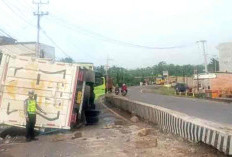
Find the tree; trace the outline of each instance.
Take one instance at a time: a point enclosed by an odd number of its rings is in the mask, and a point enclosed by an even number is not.
[[[103,65],[99,66],[98,66],[94,68],[95,71],[101,73],[103,75],[105,75],[105,69]]]
[[[75,61],[70,57],[66,57],[59,60],[62,62],[69,63],[73,63]]]
[[[208,71],[211,72],[215,72],[219,71],[219,61],[217,59],[213,58],[211,58],[210,63],[208,65]]]
[[[143,82],[145,78],[152,78],[163,74],[163,71],[168,71],[170,76],[191,76],[194,74],[194,70],[197,69],[198,71],[198,73],[203,73],[204,67],[203,65],[180,65],[168,64],[165,62],[161,62],[151,67],[141,68],[133,69],[129,70],[121,67],[114,66],[110,67],[108,73],[111,78],[113,78],[113,81],[114,85],[118,84],[119,86],[123,83],[125,83],[128,85],[137,85],[140,83],[138,82]],[[99,66],[95,68],[95,71],[102,73],[104,76],[105,74],[104,66]]]

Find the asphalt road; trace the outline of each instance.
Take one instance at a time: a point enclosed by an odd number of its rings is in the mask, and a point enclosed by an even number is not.
[[[180,112],[196,117],[204,119],[215,122],[221,123],[232,124],[232,103],[219,102],[194,98],[179,97],[162,95],[151,93],[143,92],[145,88],[149,88],[151,87],[147,87],[143,86],[144,87],[130,87],[127,96],[129,99],[143,102],[160,106]]]

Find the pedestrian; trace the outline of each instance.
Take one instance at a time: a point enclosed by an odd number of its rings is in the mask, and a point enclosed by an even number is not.
[[[26,141],[28,142],[32,140],[39,140],[35,138],[34,129],[36,121],[36,112],[37,108],[39,110],[46,115],[46,114],[38,105],[35,99],[34,95],[34,91],[30,91],[29,93],[28,91],[28,95],[29,97],[25,100],[24,105],[24,111],[26,119]]]

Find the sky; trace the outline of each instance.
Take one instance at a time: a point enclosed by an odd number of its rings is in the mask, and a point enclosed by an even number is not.
[[[131,69],[152,66],[162,61],[179,65],[188,64],[203,64],[204,61],[202,47],[195,41],[202,40],[206,40],[206,50],[208,61],[213,57],[218,56],[218,51],[216,47],[222,42],[232,42],[232,1],[230,0],[141,0],[50,0],[49,4],[40,6],[43,12],[49,11],[49,15],[41,17],[41,42],[55,47],[57,59],[69,56],[79,62],[93,62],[96,66],[105,65],[108,57],[110,66],[114,65]],[[36,9],[36,5],[30,0],[0,0],[0,29],[5,31],[20,42],[29,41],[36,41],[36,18],[33,14]],[[158,48],[168,48],[170,49],[155,49]],[[47,38],[48,35],[52,41]],[[176,47],[171,49],[169,47]],[[46,2],[46,0],[41,1]]]

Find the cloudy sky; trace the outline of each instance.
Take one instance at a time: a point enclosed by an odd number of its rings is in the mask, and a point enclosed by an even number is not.
[[[41,17],[41,27],[45,32],[41,31],[41,42],[47,44],[54,46],[56,49],[56,57],[61,58],[69,55],[77,61],[88,62],[92,62],[96,65],[105,65],[107,56],[112,59],[109,63],[113,65],[121,66],[127,68],[133,68],[150,66],[163,61],[176,64],[203,64],[203,59],[202,50],[195,42],[202,39],[207,40],[206,49],[209,58],[218,54],[216,46],[223,42],[230,42],[232,39],[232,1],[230,0],[142,0],[58,0],[50,0],[49,4],[41,6],[43,11],[48,11],[49,15]],[[36,9],[31,0],[0,0],[0,28],[19,41],[36,41],[36,17],[32,14]],[[157,48],[165,48],[167,47],[179,47],[174,49],[154,49]],[[46,37],[49,36],[53,42]]]

